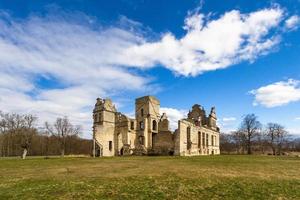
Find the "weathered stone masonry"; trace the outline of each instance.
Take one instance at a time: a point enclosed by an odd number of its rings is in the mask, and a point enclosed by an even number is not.
[[[98,98],[93,113],[93,118],[94,122],[93,129],[94,148],[93,152],[94,156],[107,156],[130,155],[147,155],[151,154],[164,155],[178,155],[182,156],[201,155],[220,154],[219,145],[219,129],[216,124],[216,115],[214,106],[211,110],[209,116],[206,116],[205,110],[201,106],[197,104],[193,106],[186,119],[182,119],[178,121],[178,128],[173,132],[169,130],[169,121],[166,113],[159,115],[160,103],[158,99],[152,96],[144,96],[146,97],[137,98],[135,104],[135,119],[129,117],[117,111],[115,107],[110,99],[102,99]]]

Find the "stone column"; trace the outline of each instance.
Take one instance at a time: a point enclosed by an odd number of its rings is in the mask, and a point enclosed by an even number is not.
[[[93,139],[93,156],[95,159],[95,139]]]

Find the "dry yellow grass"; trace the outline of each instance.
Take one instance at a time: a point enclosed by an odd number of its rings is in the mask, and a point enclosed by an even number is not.
[[[11,199],[150,199],[233,199],[300,199],[300,159],[295,157],[251,156],[202,156],[200,157],[126,157],[104,158],[53,158],[49,159],[37,158],[31,158],[27,160],[11,159],[0,159],[0,199]]]

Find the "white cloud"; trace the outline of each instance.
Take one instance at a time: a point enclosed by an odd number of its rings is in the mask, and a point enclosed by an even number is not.
[[[286,28],[290,29],[294,29],[298,27],[300,23],[300,17],[296,15],[294,15],[292,16],[286,20],[285,24]]]
[[[295,120],[300,120],[300,117],[296,117]]]
[[[259,104],[266,107],[273,107],[285,105],[291,102],[293,102],[300,101],[300,81],[291,79],[288,79],[290,80],[277,82],[266,86],[261,87],[255,90],[249,92],[255,96],[254,106]]]
[[[188,111],[183,109],[180,110],[172,108],[165,107],[161,107],[163,108],[160,108],[160,114],[166,113],[167,116],[170,123],[170,129],[174,131],[174,130],[178,128],[178,120],[188,117],[187,116]]]
[[[67,115],[74,123],[83,125],[86,137],[91,135],[91,111],[97,96],[112,96],[118,91],[138,90],[143,91],[148,89],[149,78],[139,76],[136,72],[116,65],[116,55],[125,49],[143,40],[138,34],[115,27],[104,28],[92,23],[85,14],[79,14],[80,22],[73,20],[76,16],[69,16],[63,12],[61,16],[50,16],[42,17],[32,16],[24,20],[15,19],[6,13],[0,11],[0,110],[7,112],[33,113],[39,116],[41,124],[44,120],[53,121],[56,117]],[[53,88],[37,84],[38,78],[50,82],[55,82]],[[123,18],[121,23],[125,23]]]
[[[225,133],[229,133],[237,129],[238,123],[235,121],[238,120],[234,117],[223,117],[222,119],[218,120],[217,119],[217,124],[220,128],[221,132]]]
[[[163,107],[161,108],[160,109],[160,114],[166,113],[167,116],[170,123],[170,129],[173,131],[178,128],[178,120],[184,119],[187,118],[187,115],[189,111],[184,109],[179,109],[173,108]],[[218,119],[217,124],[220,128],[222,132],[224,132],[228,133],[236,129],[238,125],[239,124],[235,123],[236,119],[235,117],[225,117],[221,119],[223,120],[219,120]]]
[[[183,37],[178,39],[171,33],[163,34],[162,39],[152,43],[148,39],[149,30],[143,30],[142,24],[122,17],[119,24],[106,27],[101,26],[95,19],[80,13],[62,13],[56,12],[55,15],[48,14],[41,16],[32,15],[25,19],[14,18],[5,12],[0,11],[0,110],[10,112],[33,113],[38,115],[42,121],[47,120],[53,121],[55,117],[68,115],[74,123],[85,125],[85,136],[91,135],[91,110],[95,102],[95,98],[99,96],[103,97],[107,96],[111,97],[116,93],[130,90],[137,91],[154,91],[149,78],[139,74],[139,69],[154,67],[159,64],[181,75],[196,75],[208,71],[224,68],[244,60],[254,60],[257,56],[268,53],[272,47],[280,42],[280,36],[271,32],[282,25],[284,13],[281,8],[269,8],[246,14],[242,14],[236,10],[228,12],[216,19],[209,19],[209,17],[199,13],[189,14],[185,21],[184,28],[187,32]],[[173,121],[182,116],[183,111],[168,110]],[[54,84],[50,87],[37,83],[39,78]],[[176,125],[172,122],[171,127]]]
[[[296,127],[292,128],[288,128],[287,130],[290,135],[292,135],[300,137],[300,128],[299,127]]]
[[[199,13],[195,13],[186,17],[184,28],[187,32],[183,37],[178,39],[171,33],[167,33],[163,35],[160,41],[154,42],[142,42],[127,49],[125,54],[120,54],[120,60],[127,58],[127,65],[143,67],[149,67],[160,64],[177,73],[186,76],[191,75],[195,76],[204,72],[225,68],[245,60],[251,61],[255,60],[258,56],[268,54],[280,41],[280,35],[274,30],[280,30],[280,26],[285,26],[281,23],[284,19],[284,10],[278,7],[268,8],[246,14],[242,14],[237,10],[233,10],[215,19],[211,19],[203,14]]]
[[[234,117],[225,117],[222,119],[224,122],[235,121],[236,121],[236,118]]]

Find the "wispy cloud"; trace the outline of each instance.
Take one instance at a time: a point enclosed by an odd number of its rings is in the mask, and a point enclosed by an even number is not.
[[[141,23],[130,20],[125,17],[121,17],[120,22],[108,27],[103,26],[94,18],[81,13],[67,13],[59,11],[54,16],[50,13],[40,16],[32,14],[28,18],[22,19],[15,18],[6,12],[0,10],[0,110],[12,112],[35,113],[43,120],[52,120],[58,116],[68,115],[74,123],[83,124],[86,128],[86,136],[91,132],[91,109],[97,96],[112,96],[121,91],[154,91],[152,85],[151,78],[140,75],[140,69],[155,67],[158,63],[178,74],[187,76],[200,74],[204,72],[224,68],[245,60],[254,60],[259,56],[269,53],[272,48],[280,42],[280,32],[276,31],[280,26],[284,26],[284,11],[279,6],[244,14],[234,10],[214,19],[198,12],[190,13],[185,20],[184,28],[187,32],[181,39],[170,33],[162,34],[161,38],[154,42],[149,39],[149,30],[143,28]],[[48,88],[38,82],[39,78],[50,81],[56,80],[57,85]],[[170,113],[170,118],[177,118],[182,116],[184,111]],[[172,121],[171,126],[175,126]]]
[[[250,91],[250,93],[254,95],[255,99],[253,105],[260,105],[271,108],[271,107],[275,107],[285,105],[291,102],[293,102],[300,101],[300,81],[292,79],[288,79],[290,80],[277,82],[269,85],[263,86],[257,89]]]
[[[221,132],[226,133],[232,132],[233,131],[237,129],[238,123],[236,121],[238,120],[234,117],[224,117],[222,118],[217,120],[217,124],[220,128]]]
[[[236,118],[234,117],[225,117],[222,119],[224,122],[235,121],[236,121]]]
[[[32,16],[23,20],[12,18],[8,13],[0,12],[0,110],[4,111],[25,113],[29,112],[37,114],[43,120],[53,120],[58,116],[68,115],[74,123],[83,124],[88,135],[91,130],[91,109],[94,104],[95,98],[99,96],[112,96],[118,91],[138,90],[143,91],[149,89],[149,78],[140,76],[137,72],[117,65],[116,55],[142,40],[137,31],[126,30],[116,27],[105,28],[100,26],[84,14],[69,15],[65,13],[57,16],[49,15],[45,17]],[[37,83],[38,78],[50,81],[56,80],[57,84],[54,88],[48,88]],[[126,19],[122,18],[121,23],[126,23]],[[126,25],[132,27],[132,21]],[[74,20],[80,18],[81,20]]]
[[[179,110],[179,109],[165,107],[161,107],[163,108],[160,108],[160,114],[166,113],[169,121],[170,123],[170,129],[174,131],[174,130],[178,128],[178,120],[182,119],[187,117],[188,110],[182,109]]]
[[[300,23],[300,17],[298,15],[294,15],[292,16],[286,20],[285,25],[287,29],[289,29],[294,30],[296,27],[297,29]]]
[[[287,129],[288,133],[297,137],[300,137],[300,128],[299,127],[295,128],[297,127],[293,128],[289,128]]]

